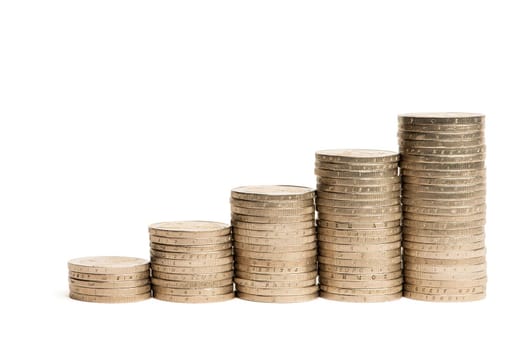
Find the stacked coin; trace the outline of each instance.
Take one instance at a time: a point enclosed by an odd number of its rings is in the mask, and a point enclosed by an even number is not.
[[[399,140],[401,157],[403,217],[403,240],[405,285],[404,296],[414,299],[432,301],[468,301],[481,299],[485,296],[486,280],[486,265],[484,240],[486,177],[485,171],[484,116],[479,114],[461,113],[422,113],[399,115]]]
[[[165,222],[153,224],[149,226],[153,296],[158,299],[166,301],[192,303],[215,302],[228,300],[234,297],[233,286],[233,255],[231,237],[231,226],[222,223],[201,221],[179,221],[177,222]]]
[[[318,296],[317,275],[317,247],[315,225],[315,208],[314,203],[315,191],[309,188],[292,186],[247,186],[233,189],[231,193],[231,203],[235,258],[235,284],[238,297],[246,300],[264,302],[299,302],[313,299]]]
[[[398,153],[386,151],[349,149],[350,150],[328,150],[316,152],[315,172],[317,176],[317,196],[319,255],[319,266],[320,296],[331,300],[361,302],[375,302],[399,299],[402,293],[401,248],[401,232],[400,179],[398,175]]]
[[[68,262],[69,276],[70,297],[77,300],[90,302],[111,303],[119,303],[132,302],[144,300],[150,298],[150,275],[149,262],[143,259],[128,257],[100,256],[98,257],[88,257],[73,259]]]

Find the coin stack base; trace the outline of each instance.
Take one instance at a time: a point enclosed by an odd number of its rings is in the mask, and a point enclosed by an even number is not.
[[[73,259],[68,262],[70,296],[72,299],[89,302],[110,303],[122,303],[139,301],[144,300],[149,298],[151,293],[149,262],[142,259],[130,257],[98,256]]]
[[[319,266],[320,296],[331,300],[353,302],[380,302],[398,299],[402,296],[401,245],[400,221],[401,217],[400,196],[400,180],[398,174],[398,154],[394,152],[371,150],[328,150],[316,152],[315,172],[317,176],[317,197],[319,253]]]
[[[235,284],[238,298],[250,301],[274,303],[288,303],[308,301],[318,297],[317,274],[317,247],[315,225],[314,189],[292,186],[247,186],[233,189],[231,193],[231,205],[235,255]]]
[[[399,133],[398,133],[401,157],[403,213],[403,244],[405,284],[404,289],[404,296],[413,299],[428,301],[474,301],[485,297],[487,280],[484,238],[485,234],[484,229],[486,205],[485,200],[486,175],[485,171],[484,116],[479,114],[463,113],[422,113],[399,115]]]
[[[225,301],[233,298],[233,257],[230,226],[222,223],[202,221],[179,221],[153,224],[149,227],[151,251],[152,286],[154,298],[164,301],[186,303],[203,303]]]

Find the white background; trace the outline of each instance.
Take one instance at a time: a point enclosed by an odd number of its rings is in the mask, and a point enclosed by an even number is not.
[[[0,211],[2,284],[0,298],[1,348],[179,348],[356,348],[436,348],[523,347],[519,319],[522,314],[522,187],[522,134],[524,67],[523,39],[524,21],[517,1],[270,1],[127,1],[17,1],[0,1]],[[314,185],[314,151],[327,148],[375,148],[396,150],[396,114],[417,111],[479,111],[487,114],[488,174],[488,298],[481,302],[457,304],[424,303],[405,299],[383,304],[340,303],[323,300],[291,305],[267,305],[238,300],[210,305],[171,304],[154,300],[133,304],[105,305],[76,302],[67,298],[67,260],[84,255],[124,255],[148,257],[148,224],[159,221],[191,219],[229,221],[229,192],[232,187],[250,184],[279,184]]]

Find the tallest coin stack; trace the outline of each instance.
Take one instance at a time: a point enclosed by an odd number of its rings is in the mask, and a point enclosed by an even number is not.
[[[399,115],[399,141],[401,157],[403,216],[404,284],[404,296],[414,299],[433,301],[466,301],[482,299],[485,295],[486,279],[486,265],[484,240],[486,177],[485,169],[484,116],[479,114],[459,113],[422,113]]]

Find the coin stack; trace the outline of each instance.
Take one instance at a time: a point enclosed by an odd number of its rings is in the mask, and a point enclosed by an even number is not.
[[[191,303],[216,302],[232,299],[234,295],[233,288],[233,255],[231,237],[231,226],[222,223],[201,221],[158,222],[149,226],[153,297],[165,301]]]
[[[346,149],[348,150],[328,150],[316,152],[315,174],[317,175],[317,196],[319,255],[319,266],[320,296],[330,300],[357,302],[378,302],[399,299],[402,293],[401,248],[401,232],[400,179],[398,175],[398,153],[386,151],[372,150]]]
[[[422,113],[400,115],[398,119],[399,123],[399,139],[403,188],[402,197],[404,217],[403,224],[404,275],[405,277],[404,296],[414,299],[432,301],[470,301],[484,298],[486,285],[486,264],[484,239],[486,179],[485,167],[484,116],[480,114],[460,113]]]
[[[119,303],[132,302],[144,300],[150,298],[150,277],[149,262],[143,259],[129,257],[100,256],[96,257],[88,257],[73,259],[68,262],[70,297],[77,300],[90,302],[109,303]]]
[[[315,191],[309,188],[293,186],[247,186],[233,189],[231,193],[231,203],[235,259],[235,284],[238,297],[249,301],[268,302],[299,302],[313,299],[318,296],[317,275],[317,247],[315,225],[315,208],[314,203]]]

